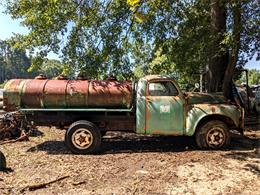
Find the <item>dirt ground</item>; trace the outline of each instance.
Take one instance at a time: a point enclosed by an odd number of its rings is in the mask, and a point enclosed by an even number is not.
[[[46,127],[42,127],[35,133],[34,137],[30,137],[30,141],[19,142],[1,145],[0,150],[6,155],[9,171],[5,173],[0,172],[0,194],[97,194],[251,194],[260,194],[260,151],[259,147],[260,137],[260,129],[247,130],[247,137],[243,137],[237,134],[233,134],[230,148],[224,151],[204,151],[198,150],[194,142],[193,138],[173,137],[160,137],[154,136],[150,137],[138,136],[134,134],[124,133],[114,133],[108,132],[104,138],[100,154],[96,155],[75,155],[70,153],[65,146],[63,141],[64,135],[64,131]],[[68,177],[48,185],[46,187],[34,190],[28,188],[33,185],[48,182],[66,176]]]

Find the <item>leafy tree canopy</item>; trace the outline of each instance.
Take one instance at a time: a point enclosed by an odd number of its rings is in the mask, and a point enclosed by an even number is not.
[[[16,49],[12,48],[10,44],[6,41],[1,41],[0,39],[0,83],[4,82],[6,80],[14,78],[24,78],[22,77],[30,78],[34,77],[36,74],[35,70],[29,73],[28,71],[27,71],[31,64],[30,58],[28,58],[25,51],[20,49]]]
[[[249,86],[255,85],[259,85],[260,83],[260,70],[252,69],[253,70],[249,70],[248,75],[248,82]],[[246,83],[246,74],[242,74],[240,78],[237,82],[239,84]]]
[[[51,51],[61,55],[65,69],[69,67],[71,72],[81,72],[92,78],[101,78],[108,74],[118,74],[121,78],[138,77],[148,73],[171,74],[177,71],[183,81],[187,76],[191,77],[203,69],[210,63],[209,55],[212,57],[212,48],[218,48],[214,52],[214,56],[222,55],[223,51],[230,52],[230,57],[234,56],[232,49],[238,49],[238,56],[235,60],[237,65],[241,66],[256,53],[260,57],[259,51],[260,45],[260,6],[258,0],[235,0],[229,1],[219,0],[147,0],[68,0],[6,0],[6,10],[12,17],[22,19],[22,24],[30,30],[28,35],[16,35],[13,39],[14,47],[28,49],[40,57],[32,64],[35,69],[44,61],[38,60],[43,58]],[[212,17],[215,10],[211,8],[214,3],[218,3],[226,13],[225,24],[225,29],[218,34],[212,33]],[[238,25],[234,26],[234,14],[234,10],[239,11]],[[239,44],[235,39],[239,35]]]

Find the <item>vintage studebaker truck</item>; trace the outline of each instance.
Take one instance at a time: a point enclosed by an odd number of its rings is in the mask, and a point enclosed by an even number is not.
[[[243,131],[244,119],[244,110],[239,106],[224,98],[224,96],[205,93],[184,93],[173,78],[156,75],[142,77],[138,82],[124,81],[118,81],[113,78],[106,80],[70,80],[62,79],[54,80],[38,77],[35,79],[18,79],[10,80],[5,86],[3,97],[3,109],[9,113],[2,120],[2,127],[0,131],[2,138],[7,135],[13,134],[17,134],[18,130],[26,129],[29,124],[40,126],[55,126],[61,128],[66,129],[65,140],[66,145],[73,153],[82,154],[95,153],[100,147],[103,135],[108,131],[125,131],[134,132],[138,134],[147,134],[175,136],[194,136],[198,147],[204,149],[217,149],[225,147],[230,143],[230,130],[235,129],[239,131]]]

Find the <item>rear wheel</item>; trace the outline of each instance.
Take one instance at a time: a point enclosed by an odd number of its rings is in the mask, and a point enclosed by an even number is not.
[[[0,171],[2,171],[6,169],[6,160],[4,155],[0,150]]]
[[[227,125],[221,121],[213,120],[215,121],[209,121],[198,128],[196,132],[196,142],[199,148],[204,149],[220,149],[224,148],[229,145],[230,141],[230,134],[228,130]]]
[[[65,135],[65,142],[67,146],[73,153],[78,154],[92,154],[97,152],[101,144],[101,136],[100,132],[96,126],[92,123],[88,121],[77,121],[70,126]]]

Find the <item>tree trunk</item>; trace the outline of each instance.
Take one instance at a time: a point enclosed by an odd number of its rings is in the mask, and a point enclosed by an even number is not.
[[[227,65],[228,63],[228,53],[223,44],[222,43],[223,37],[224,39],[224,34],[226,31],[226,5],[225,1],[221,0],[212,0],[210,1],[211,5],[211,20],[212,36],[213,40],[212,41],[212,45],[210,49],[211,50],[211,54],[209,62],[208,72],[207,79],[207,91],[210,92],[214,92],[221,91],[222,89],[222,83]]]
[[[241,5],[240,0],[237,0],[233,8],[233,38],[232,49],[229,58],[229,62],[225,72],[225,76],[224,78],[222,90],[223,90],[225,96],[228,98],[231,90],[230,87],[231,80],[232,82],[232,77],[234,73],[239,53],[240,45],[241,24]]]

